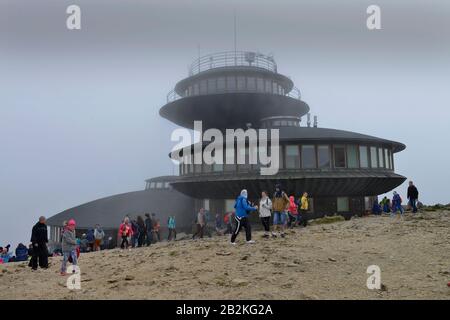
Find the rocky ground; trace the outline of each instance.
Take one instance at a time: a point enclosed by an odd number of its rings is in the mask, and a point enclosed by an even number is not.
[[[188,240],[157,244],[150,247],[123,251],[115,250],[84,254],[80,257],[79,264],[81,271],[81,289],[71,291],[66,288],[66,278],[58,274],[61,258],[52,258],[50,269],[33,272],[23,263],[0,264],[0,299],[239,299],[450,299],[450,289],[447,285],[450,279],[450,210],[440,210],[433,212],[418,213],[415,217],[408,213],[402,222],[387,216],[356,218],[349,221],[341,221],[330,224],[320,224],[290,231],[285,239],[262,239],[262,232],[253,232],[257,243],[252,245],[244,244],[242,233],[239,237],[239,245],[231,247],[226,236],[196,241]],[[369,265],[378,265],[381,270],[382,290],[369,290],[365,284],[369,275],[366,271]]]

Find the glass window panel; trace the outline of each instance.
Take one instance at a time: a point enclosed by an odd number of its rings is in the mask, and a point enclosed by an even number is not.
[[[216,79],[214,78],[210,79],[208,79],[208,93],[213,93],[217,92],[216,81]]]
[[[368,148],[365,146],[360,146],[359,149],[360,163],[360,167],[363,168],[367,168],[369,167],[368,154]]]
[[[287,145],[285,148],[286,156],[285,154],[286,163],[286,167],[287,169],[291,169],[300,168],[300,158],[299,149],[298,145]]]
[[[248,90],[252,90],[252,91],[256,90],[256,78],[254,77],[248,77],[247,80],[247,88]]]
[[[384,159],[383,150],[382,148],[378,148],[378,154],[379,162],[379,166],[380,168],[384,168]]]
[[[272,82],[271,80],[267,80],[266,78],[265,83],[265,92],[268,93],[272,93]]]
[[[330,150],[328,145],[319,145],[318,148],[318,162],[319,168],[329,168],[331,163],[330,160]]]
[[[225,91],[226,87],[225,82],[225,78],[223,77],[219,77],[217,80],[217,90],[222,92]]]
[[[194,85],[194,95],[198,95],[199,93],[199,85],[200,84],[196,83]]]
[[[236,163],[234,151],[234,148],[227,148],[226,150],[225,148],[225,153],[224,155],[225,159],[224,170],[229,172],[232,171],[236,171]],[[229,152],[232,154],[229,156],[227,156],[228,151]]]
[[[275,94],[279,93],[278,92],[278,86],[276,82],[273,82],[272,85],[272,92]]]
[[[345,146],[334,146],[334,167],[337,168],[345,168],[346,166],[346,161]]]
[[[155,182],[151,182],[150,184],[150,188],[153,188],[151,189],[155,188],[155,184],[156,186]]]
[[[338,197],[337,200],[337,211],[340,212],[349,212],[349,198],[347,197]]]
[[[305,168],[316,168],[316,159],[315,146],[313,145],[304,145],[301,147],[302,149],[301,157],[302,161],[302,167]]]
[[[375,147],[370,147],[371,161],[371,167],[374,168],[378,168],[378,161],[377,148]]]
[[[227,76],[227,90],[232,90],[232,91],[236,90],[236,78],[233,76]]]
[[[355,145],[348,145],[347,148],[347,162],[348,168],[358,168],[358,163],[357,146]]]
[[[238,76],[237,79],[237,89],[240,90],[245,90],[246,88],[245,81],[245,77],[243,76]]]
[[[390,165],[389,154],[388,149],[384,149],[384,152],[386,164],[386,168],[390,169],[391,168]]]
[[[264,92],[264,79],[260,78],[257,78],[257,91],[260,92]]]
[[[156,188],[161,189],[163,186],[163,182],[157,182],[156,184]]]
[[[207,94],[207,80],[205,79],[203,80],[201,80],[200,83],[200,94]]]
[[[193,87],[191,86],[190,85],[188,91],[189,89],[189,96],[192,96],[193,94]]]

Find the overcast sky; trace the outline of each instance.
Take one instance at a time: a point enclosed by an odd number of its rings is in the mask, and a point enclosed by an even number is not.
[[[233,10],[237,12],[237,49],[273,53],[278,64],[278,71],[291,77],[314,114],[319,116],[319,126],[355,131],[405,143],[408,149],[396,155],[396,171],[415,181],[425,203],[450,203],[448,187],[450,154],[448,147],[450,108],[450,4],[449,0],[293,1],[267,0],[225,1],[197,0],[185,1],[58,0],[48,1],[0,0],[0,218],[0,245],[29,241],[29,231],[39,215],[51,216],[65,209],[105,196],[142,189],[146,178],[173,173],[173,167],[167,155],[173,145],[169,137],[175,126],[157,114],[175,82],[187,76],[187,67],[198,55],[221,51],[233,50]],[[82,12],[82,30],[70,31],[66,28],[66,8],[72,4],[80,5]],[[371,31],[366,28],[366,9],[371,3],[381,6],[382,30]],[[405,195],[406,188],[404,184],[396,190]]]

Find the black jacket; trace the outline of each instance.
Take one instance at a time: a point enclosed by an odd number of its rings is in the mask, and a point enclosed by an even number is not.
[[[413,185],[414,186],[409,186],[407,192],[407,198],[410,199],[418,199],[418,197],[419,193],[417,188]]]
[[[31,241],[33,244],[38,243],[48,243],[48,237],[47,228],[46,224],[44,224],[39,222],[35,224],[32,230]]]

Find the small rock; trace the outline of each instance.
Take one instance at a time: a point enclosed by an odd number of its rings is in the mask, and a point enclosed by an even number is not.
[[[227,256],[231,255],[231,252],[216,252],[216,255],[223,256]]]
[[[131,275],[126,275],[125,279],[126,281],[130,281],[135,279],[135,277]]]
[[[231,283],[232,283],[233,286],[247,286],[249,283],[249,281],[245,279],[241,279],[238,278],[234,279],[233,279]]]
[[[386,285],[385,284],[381,284],[380,289],[380,290],[385,292],[389,290],[388,289]]]
[[[242,256],[240,260],[244,260],[242,261],[248,260],[249,256],[248,255],[244,255],[243,258]]]
[[[337,260],[333,258],[330,258],[329,256],[328,260],[332,262],[336,262]]]
[[[110,279],[106,281],[109,283],[116,283],[120,280],[116,279]]]

